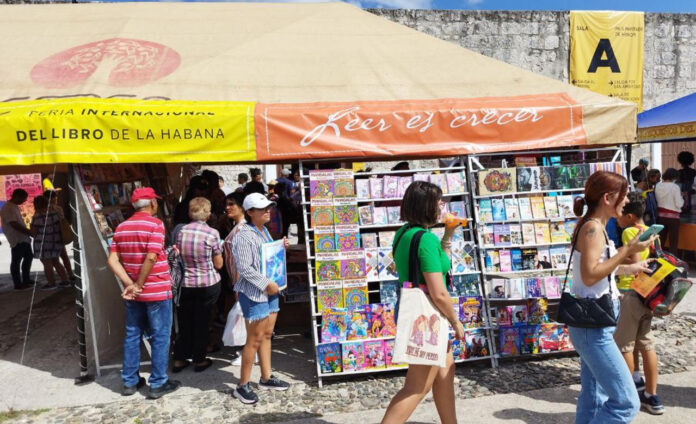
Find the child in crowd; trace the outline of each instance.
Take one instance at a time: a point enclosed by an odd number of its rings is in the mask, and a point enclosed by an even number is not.
[[[614,334],[614,338],[632,373],[642,406],[651,414],[660,415],[664,413],[664,408],[657,394],[658,359],[654,347],[651,332],[651,323],[653,315],[650,309],[644,306],[641,299],[635,291],[631,290],[631,284],[635,277],[631,275],[624,275],[619,277],[618,289],[623,293],[618,323]],[[620,228],[624,228],[622,235],[622,243],[626,244],[647,228],[643,220],[645,210],[643,198],[637,193],[628,193],[629,201],[624,207],[622,216],[618,219]],[[631,262],[646,260],[650,254],[650,247],[630,257]],[[645,375],[645,381],[641,376],[638,357],[634,350],[639,351],[643,359]]]

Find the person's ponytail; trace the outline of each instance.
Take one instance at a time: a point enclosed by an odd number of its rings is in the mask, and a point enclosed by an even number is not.
[[[577,217],[581,217],[583,214],[586,204],[585,198],[581,196],[579,196],[574,199],[573,210],[573,211]]]

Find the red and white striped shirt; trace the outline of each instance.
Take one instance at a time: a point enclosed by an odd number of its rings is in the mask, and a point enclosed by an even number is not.
[[[144,212],[136,212],[133,216],[119,225],[116,229],[111,246],[111,252],[119,253],[124,269],[133,281],[137,280],[142,266],[148,253],[157,253],[157,260],[146,280],[142,292],[136,297],[134,301],[149,302],[167,300],[172,298],[171,288],[172,282],[166,255],[164,250],[165,236],[165,229],[162,221]]]

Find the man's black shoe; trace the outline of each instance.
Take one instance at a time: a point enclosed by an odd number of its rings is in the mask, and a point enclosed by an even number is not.
[[[181,382],[174,380],[169,380],[161,386],[156,388],[150,388],[150,389],[147,395],[147,399],[158,399],[164,395],[176,391],[181,386]]]
[[[134,394],[141,388],[145,386],[146,382],[145,378],[141,377],[139,377],[139,379],[138,383],[134,386],[128,387],[124,385],[122,388],[122,393],[121,391],[122,396],[130,396]]]

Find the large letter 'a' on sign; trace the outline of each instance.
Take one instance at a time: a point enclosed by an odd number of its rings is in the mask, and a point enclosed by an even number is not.
[[[604,38],[599,40],[597,47],[595,51],[587,72],[590,73],[595,73],[598,67],[609,67],[613,73],[621,73],[620,68],[613,50],[610,40]],[[606,60],[601,58],[606,54]]]

